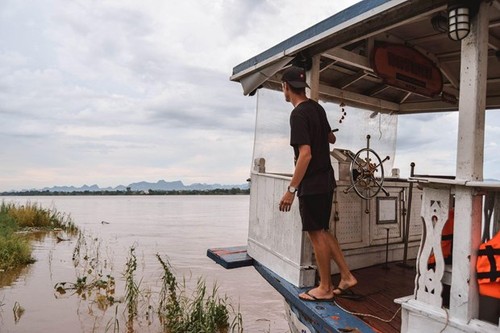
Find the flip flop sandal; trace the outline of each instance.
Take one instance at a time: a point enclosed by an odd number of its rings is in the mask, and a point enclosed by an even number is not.
[[[305,294],[312,298],[308,299],[310,298],[304,298],[299,296],[299,300],[300,299],[304,301],[313,302],[332,302],[334,299],[334,297],[330,298],[318,298],[313,295],[310,294],[309,291],[306,291]]]
[[[334,289],[334,293],[336,297],[338,297],[355,300],[360,300],[365,297],[364,296],[359,294],[354,293],[350,288],[343,289],[339,287],[338,287]],[[335,290],[339,290],[341,292],[339,293],[335,293]]]

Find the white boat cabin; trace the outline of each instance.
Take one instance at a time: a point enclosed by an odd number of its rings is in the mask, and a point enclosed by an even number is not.
[[[499,332],[499,318],[483,319],[476,277],[476,260],[484,229],[492,235],[500,230],[500,182],[483,180],[485,112],[500,112],[500,0],[455,1],[441,0],[364,0],[234,67],[231,80],[241,82],[244,94],[257,99],[257,114],[251,186],[250,221],[248,243],[248,255],[298,287],[311,286],[315,283],[314,255],[306,235],[302,232],[297,202],[289,214],[278,211],[278,203],[289,183],[293,167],[292,150],[289,146],[289,114],[292,107],[285,102],[281,90],[281,72],[293,63],[307,69],[310,98],[317,100],[325,107],[332,128],[340,128],[331,156],[338,184],[331,216],[330,230],[338,238],[351,269],[392,261],[404,261],[417,258],[414,294],[398,300],[402,306],[402,332],[439,332],[445,327],[444,332]],[[393,168],[399,118],[411,113],[458,112],[456,173],[452,175],[421,175],[418,159],[408,178],[401,178],[399,170]],[[441,248],[441,233],[452,207],[454,208],[453,265],[445,265]],[[451,286],[449,306],[445,309],[441,295],[443,283]],[[435,268],[428,269],[428,259],[433,254],[436,259]],[[483,209],[490,211],[490,222],[483,219]],[[421,159],[428,158],[423,149]],[[336,267],[332,262],[332,273],[336,273]]]

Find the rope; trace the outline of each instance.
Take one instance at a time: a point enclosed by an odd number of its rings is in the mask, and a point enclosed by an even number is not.
[[[349,314],[357,316],[374,318],[374,319],[387,323],[391,322],[397,315],[401,310],[401,305],[399,308],[390,319],[384,319],[377,316],[371,314],[363,313],[352,312],[345,309],[334,300],[334,304],[343,311]],[[446,314],[446,320],[445,325],[441,330],[439,333],[443,333],[448,326],[449,324],[449,313],[445,307],[442,307]]]
[[[334,300],[335,305],[341,309],[343,311],[349,314],[359,316],[366,317],[370,317],[378,320],[384,322],[388,323],[392,321],[400,311],[401,309],[401,307],[399,307],[399,308],[390,319],[384,319],[371,314],[361,313],[352,312],[345,309],[337,303],[338,302]]]
[[[444,307],[441,308],[445,311],[446,315],[446,320],[445,325],[441,331],[438,333],[443,333],[444,331],[448,326],[449,322],[449,314],[446,308]]]

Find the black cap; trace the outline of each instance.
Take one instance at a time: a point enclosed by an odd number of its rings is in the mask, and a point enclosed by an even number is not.
[[[308,84],[306,82],[306,77],[305,70],[302,68],[295,66],[291,66],[283,72],[282,79],[280,79],[284,82],[286,82],[295,88],[309,88]]]

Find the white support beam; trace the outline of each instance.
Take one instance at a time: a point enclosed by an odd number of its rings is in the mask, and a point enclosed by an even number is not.
[[[483,181],[484,140],[488,43],[489,4],[482,1],[478,12],[471,22],[471,30],[469,34],[461,43],[462,52],[461,61],[459,112],[456,177],[457,181]],[[468,322],[479,315],[479,297],[477,284],[475,278],[477,251],[481,238],[482,196],[477,194],[475,189],[468,188],[461,186],[456,186],[455,193],[455,208],[454,239],[461,241],[454,242],[453,253],[452,278],[450,297],[450,317],[459,318],[463,321]]]
[[[344,91],[340,89],[325,85],[321,85],[320,89],[322,93],[326,99],[332,99],[336,101],[343,102],[356,107],[360,107],[365,108],[369,110],[381,112],[399,112],[400,108],[399,104],[372,97],[370,97],[360,94],[352,92]]]
[[[498,27],[500,26],[500,20],[493,20],[495,21],[491,21],[489,25],[489,28],[493,28]],[[498,1],[494,3],[496,7],[500,10],[497,6],[500,6],[500,5],[496,5],[498,4]]]
[[[341,89],[344,89],[351,85],[367,76],[368,74],[363,71],[355,74],[342,80],[338,85]]]
[[[309,93],[309,97],[313,100],[318,101],[319,97],[319,93],[320,85],[319,87],[320,71],[320,61],[321,55],[317,55],[312,57],[312,66],[310,70],[309,70],[307,74],[308,85],[310,86]]]
[[[404,97],[400,100],[400,104],[404,103],[411,95],[412,94],[411,92],[407,92]]]
[[[408,40],[408,43],[412,45],[417,45],[423,43],[428,43],[428,42],[444,40],[444,39],[448,38],[447,34],[445,33],[436,33],[434,34]]]
[[[447,102],[433,100],[435,101],[428,101],[405,103],[400,106],[401,114],[408,114],[422,112],[435,112],[454,111],[458,111],[458,106]],[[487,98],[486,103],[489,109],[500,109],[500,96],[495,96]]]
[[[338,61],[334,61],[336,60],[333,61],[322,68],[320,68],[320,73],[326,70],[335,65]]]
[[[482,180],[483,174],[484,144],[484,138],[486,95],[488,47],[488,4],[484,2],[480,6],[480,11],[472,21],[471,26],[471,31],[467,37],[461,42],[462,48],[460,81],[459,128],[458,146],[457,157],[457,179],[472,180]]]
[[[453,111],[457,111],[457,105],[442,101],[438,101],[434,100],[435,101],[431,101],[415,102],[402,104],[400,107],[401,114],[407,114],[427,112],[438,112]]]
[[[487,83],[490,84],[496,83],[500,83],[500,78],[491,78],[489,79],[488,79]]]
[[[451,69],[448,63],[441,63],[440,68],[441,72],[448,80],[454,89],[455,88],[458,92],[459,84],[459,80],[457,76],[456,78],[456,75],[451,74]]]
[[[440,63],[449,62],[460,61],[460,59],[461,51],[459,50],[457,51],[453,51],[445,52],[437,54],[436,55]]]
[[[323,57],[338,61],[366,71],[373,72],[369,59],[366,57],[341,48],[335,48],[337,49],[330,50],[322,54]]]
[[[380,84],[379,86],[372,90],[366,93],[365,94],[365,95],[370,96],[374,96],[380,93],[381,93],[389,88],[389,86],[385,84]]]
[[[496,51],[500,50],[500,39],[499,39],[494,36],[490,34],[489,37],[488,42],[488,46]]]

